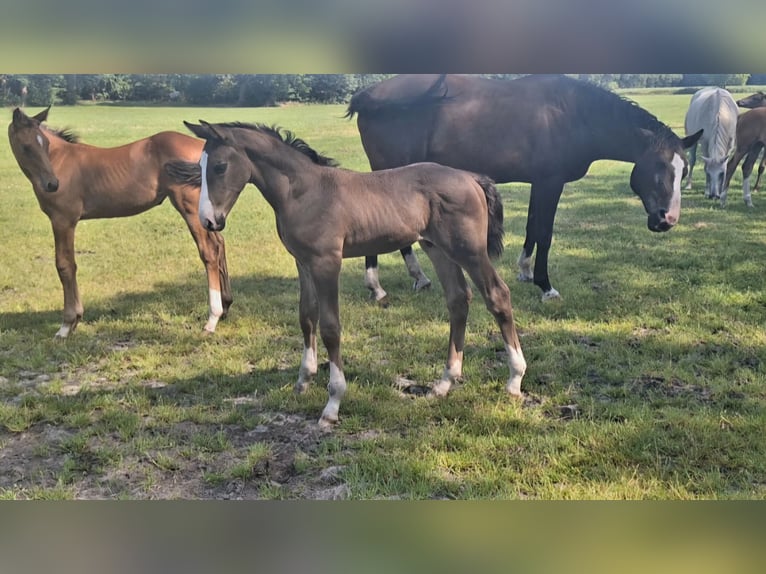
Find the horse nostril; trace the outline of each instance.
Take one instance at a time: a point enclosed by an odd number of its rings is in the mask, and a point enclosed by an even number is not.
[[[56,180],[52,181],[49,181],[46,186],[48,192],[53,192],[57,191],[59,186],[59,182]]]

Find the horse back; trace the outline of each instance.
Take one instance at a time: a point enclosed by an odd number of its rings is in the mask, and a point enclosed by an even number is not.
[[[572,118],[560,104],[562,90],[570,89],[570,83],[558,77],[533,77],[510,81],[503,81],[459,75],[442,77],[398,76],[375,85],[356,96],[349,107],[349,114],[356,113],[363,144],[373,170],[399,166],[419,161],[429,161],[488,175],[498,182],[519,181],[532,181],[537,174],[549,172],[553,156],[562,173],[581,169],[580,160],[577,166],[566,165],[571,155],[568,151],[573,145],[582,150],[582,145],[572,141]],[[429,94],[418,99],[413,95],[424,90]]]

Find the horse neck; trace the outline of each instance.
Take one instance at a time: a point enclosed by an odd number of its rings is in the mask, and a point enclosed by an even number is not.
[[[296,187],[300,187],[307,176],[320,168],[299,151],[298,151],[268,135],[254,132],[248,139],[244,148],[253,168],[249,182],[257,187],[275,211],[279,212],[290,202],[291,196]]]
[[[591,115],[584,124],[583,128],[588,137],[592,149],[596,159],[605,159],[635,163],[638,159],[655,141],[662,139],[661,134],[669,129],[643,109],[634,106],[627,101],[615,100],[611,105],[615,107],[597,116]],[[655,135],[650,138],[650,133]]]

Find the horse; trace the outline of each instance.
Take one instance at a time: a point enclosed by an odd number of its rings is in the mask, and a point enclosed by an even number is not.
[[[492,265],[490,258],[499,256],[503,248],[503,203],[490,178],[433,163],[421,163],[396,169],[362,173],[339,168],[334,160],[322,155],[289,131],[260,124],[230,123],[211,124],[200,120],[200,124],[184,123],[192,133],[206,141],[198,164],[175,162],[179,177],[185,171],[189,182],[201,181],[199,216],[203,226],[210,231],[223,231],[227,216],[247,183],[255,184],[275,212],[278,236],[296,262],[300,284],[299,321],[303,337],[303,351],[295,392],[304,393],[317,372],[317,326],[329,356],[329,398],[318,422],[321,428],[330,428],[338,421],[339,405],[347,387],[340,350],[339,281],[342,259],[393,251],[418,241],[432,261],[446,297],[450,326],[447,362],[440,380],[434,383],[429,394],[444,397],[462,373],[466,323],[471,295],[463,270],[467,272],[499,326],[505,345],[510,373],[505,389],[509,395],[519,397],[526,364],[515,326],[509,289]]]
[[[698,143],[701,149],[706,177],[706,198],[721,198],[726,174],[726,163],[734,152],[738,114],[737,104],[727,90],[717,87],[707,87],[699,90],[692,96],[685,118],[685,133],[689,135],[703,129],[703,134],[697,144],[692,145],[689,151],[689,168],[686,189],[691,189],[692,185],[693,170],[696,160]],[[725,199],[721,199],[722,205]]]
[[[766,107],[766,94],[762,90],[751,95],[736,101],[737,105],[744,108],[752,109],[760,107]]]
[[[173,160],[198,161],[203,146],[198,139],[179,133],[167,131],[116,148],[101,148],[79,142],[79,137],[70,130],[56,130],[44,125],[51,106],[31,118],[18,108],[14,110],[8,133],[12,151],[20,168],[31,183],[40,207],[50,220],[54,234],[56,268],[63,288],[64,300],[63,320],[55,338],[66,338],[75,330],[84,313],[77,281],[74,242],[76,224],[81,220],[130,216],[143,212],[162,203],[166,197],[184,219],[196,244],[207,273],[209,300],[209,316],[204,328],[205,332],[213,333],[220,318],[226,315],[232,302],[224,240],[220,233],[204,229],[198,218],[199,186],[179,185],[166,171],[166,164]]]
[[[724,204],[731,178],[740,161],[745,158],[742,166],[743,186],[743,196],[745,203],[749,208],[753,206],[751,197],[750,178],[755,163],[761,150],[766,146],[766,106],[747,111],[739,116],[737,124],[736,136],[737,142],[736,151],[727,164],[727,176],[722,197],[722,204]],[[762,161],[756,181],[757,188],[763,168]]]
[[[548,259],[556,210],[565,183],[583,178],[592,162],[601,158],[635,163],[630,179],[631,188],[640,197],[648,216],[648,229],[659,233],[671,229],[680,218],[680,183],[688,164],[684,149],[696,143],[703,131],[680,139],[671,129],[637,104],[595,85],[564,76],[534,75],[510,81],[458,75],[400,75],[368,87],[352,96],[345,117],[357,117],[358,130],[372,170],[385,169],[421,161],[431,161],[487,175],[498,183],[523,182],[532,183],[524,245],[518,261],[520,281],[533,281],[541,289],[543,301],[561,297],[552,286],[548,274]],[[377,260],[369,258],[366,280],[377,279]],[[374,288],[378,297],[385,293],[378,284]],[[536,245],[537,254],[532,273],[532,255]]]
[[[766,93],[759,91],[745,98],[737,100],[737,105],[744,108],[751,109],[762,107],[766,107]],[[766,153],[762,149],[761,154],[761,161],[758,169],[758,173],[755,184],[752,190],[753,193],[757,191],[764,169],[764,165],[766,162]]]

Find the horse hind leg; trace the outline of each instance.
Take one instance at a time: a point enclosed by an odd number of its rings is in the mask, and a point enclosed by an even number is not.
[[[754,148],[749,151],[742,166],[743,186],[743,199],[747,207],[753,207],[750,186],[750,179],[755,162],[758,157],[758,148]]]
[[[433,384],[430,392],[431,396],[446,396],[454,383],[462,377],[462,370],[466,324],[469,310],[470,292],[462,270],[459,265],[450,260],[442,250],[429,242],[421,241],[420,245],[431,260],[438,278],[444,290],[450,321],[450,331],[447,361],[441,379]]]
[[[508,394],[515,397],[522,397],[521,384],[527,365],[523,354],[515,325],[509,289],[498,274],[487,257],[479,259],[478,264],[465,267],[484,300],[487,308],[494,317],[500,329],[505,345],[510,373],[505,389]]]
[[[53,223],[56,268],[63,288],[64,306],[62,324],[54,337],[59,338],[66,338],[75,330],[83,315],[84,310],[80,298],[76,276],[77,268],[74,249],[74,239],[75,225]]]

